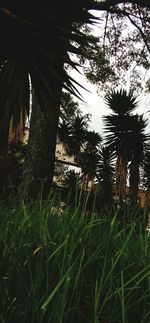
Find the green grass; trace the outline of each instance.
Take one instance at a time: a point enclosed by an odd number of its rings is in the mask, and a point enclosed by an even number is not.
[[[92,323],[150,323],[150,239],[145,230],[145,218],[138,215],[138,221],[126,221],[125,216],[120,211],[116,211],[111,215],[107,214],[97,215],[93,211],[91,215],[86,215],[85,210],[76,205],[74,209],[67,207],[62,211],[57,207],[57,203],[54,198],[46,202],[37,202],[26,206],[23,202],[15,206],[7,205],[0,205],[0,281],[0,322],[5,323]],[[130,211],[127,218],[130,219]]]

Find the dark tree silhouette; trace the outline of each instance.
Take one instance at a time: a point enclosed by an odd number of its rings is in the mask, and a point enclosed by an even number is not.
[[[147,120],[145,119],[144,119],[143,115],[139,116],[140,115],[135,115],[132,119],[132,129],[130,142],[131,152],[131,160],[129,168],[129,192],[130,198],[134,201],[138,200],[137,199],[138,188],[140,183],[140,170],[143,166],[146,150],[147,152],[147,146],[149,138],[149,135],[145,132],[147,124]]]
[[[131,91],[128,93],[124,90],[121,89],[120,91],[114,91],[110,94],[106,95],[105,100],[107,105],[113,113],[104,117],[105,124],[106,142],[107,146],[116,153],[116,185],[117,195],[122,199],[124,195],[126,186],[127,176],[127,169],[128,163],[130,156],[130,141],[132,125],[131,119],[132,120],[131,112],[137,107],[137,98]]]
[[[8,135],[9,124],[12,117],[16,129],[22,115],[24,120],[25,114],[29,112],[29,75],[35,95],[35,99],[32,110],[30,135],[28,147],[27,162],[25,163],[24,180],[23,184],[27,197],[32,197],[32,190],[30,186],[34,187],[34,197],[39,193],[39,182],[42,181],[44,186],[43,195],[47,196],[51,186],[54,168],[57,130],[60,112],[60,104],[62,92],[62,87],[78,95],[75,86],[75,82],[68,73],[66,68],[66,64],[73,68],[77,68],[77,63],[70,58],[69,53],[81,56],[91,40],[80,29],[81,24],[93,24],[95,20],[89,10],[96,9],[108,12],[115,11],[117,15],[128,16],[131,23],[136,25],[132,18],[133,12],[128,12],[129,4],[134,4],[135,10],[133,6],[134,14],[139,16],[136,5],[142,10],[149,6],[147,1],[134,0],[126,1],[111,1],[77,0],[71,3],[69,0],[49,1],[36,0],[31,1],[27,0],[23,3],[18,0],[10,1],[3,0],[0,4],[0,35],[1,43],[0,66],[0,102],[1,106],[0,117],[1,122],[0,133],[0,155],[7,153]],[[148,44],[146,36],[141,28],[141,36],[146,46]],[[145,16],[140,16],[143,23],[147,21]],[[124,9],[117,7],[121,3],[125,4]],[[135,26],[138,31],[140,26]]]

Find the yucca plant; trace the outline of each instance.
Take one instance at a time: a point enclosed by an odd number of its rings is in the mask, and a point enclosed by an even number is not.
[[[111,111],[111,114],[104,117],[106,138],[106,143],[108,147],[116,153],[116,187],[118,196],[122,199],[124,195],[126,186],[127,176],[127,169],[128,163],[130,156],[130,139],[132,128],[132,120],[133,116],[131,114],[136,108],[138,103],[137,98],[132,91],[127,92],[127,91],[122,89],[117,91],[113,91],[105,96],[105,101],[108,107]]]
[[[109,147],[105,146],[101,146],[100,150],[99,151],[99,158],[96,170],[96,176],[101,189],[99,193],[99,207],[102,208],[105,206],[110,207],[110,206],[112,202],[113,188],[114,183],[115,185],[115,174],[114,159],[115,155],[113,151],[111,151]]]
[[[135,114],[132,124],[132,129],[130,145],[131,147],[131,160],[129,168],[129,192],[130,198],[134,201],[138,200],[137,199],[137,195],[140,182],[140,169],[142,169],[145,157],[146,152],[148,147],[149,136],[150,135],[146,134],[146,130],[147,122],[149,120],[144,119],[143,115],[139,116]]]
[[[14,129],[18,126],[21,116],[25,121],[25,115],[29,113],[29,81],[30,79],[35,98],[32,110],[27,160],[25,167],[29,171],[25,170],[23,187],[27,195],[31,197],[33,187],[37,187],[33,195],[37,194],[40,188],[39,182],[44,182],[43,193],[46,197],[50,189],[54,169],[56,137],[60,110],[60,101],[63,87],[73,93],[79,94],[75,89],[75,82],[67,72],[66,65],[76,68],[78,64],[71,59],[69,54],[81,54],[81,43],[83,48],[89,44],[88,38],[80,30],[80,25],[86,23],[92,24],[94,20],[92,14],[88,12],[90,5],[88,1],[77,1],[71,4],[68,0],[60,1],[34,2],[31,4],[28,0],[22,7],[19,1],[15,0],[16,1],[4,3],[0,6],[1,51],[0,60],[0,89],[1,107],[0,118],[1,122],[0,135],[0,155],[7,153],[7,149],[9,125],[11,118],[13,118]],[[5,37],[2,30],[6,31]]]

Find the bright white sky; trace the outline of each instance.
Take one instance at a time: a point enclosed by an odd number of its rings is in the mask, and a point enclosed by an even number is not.
[[[81,101],[75,98],[74,99],[79,102],[80,109],[82,110],[84,114],[91,114],[91,122],[90,127],[91,129],[96,131],[97,132],[102,133],[103,122],[102,121],[102,116],[109,113],[109,109],[105,106],[103,98],[97,93],[97,87],[89,82],[87,80],[84,75],[82,77],[78,72],[74,71],[71,74],[78,82],[79,83],[85,87],[88,91],[85,90],[81,88],[78,88],[81,94],[84,101],[84,102]]]

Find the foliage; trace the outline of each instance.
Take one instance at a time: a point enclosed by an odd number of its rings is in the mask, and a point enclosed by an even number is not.
[[[101,136],[98,134],[100,133],[98,133],[93,130],[94,131],[89,131],[87,130],[85,138],[85,142],[84,147],[85,145],[85,150],[89,151],[89,152],[93,151],[97,151],[99,147],[102,140]]]
[[[97,50],[93,56],[93,49],[87,49],[90,58],[85,67],[85,73],[88,79],[99,87],[101,91],[109,91],[110,88],[127,84],[129,79],[131,85],[137,92],[139,88],[145,91],[149,81],[148,75],[146,75],[146,71],[148,71],[150,67],[150,59],[149,61],[150,48],[149,35],[150,31],[149,22],[150,6],[148,2],[136,1],[103,1],[96,3],[100,10],[99,17],[100,21],[99,42],[96,46]]]
[[[0,56],[0,94],[2,107],[0,117],[2,121],[6,111],[6,103],[7,105],[7,120],[13,116],[14,127],[20,122],[20,117],[22,113],[24,114],[29,112],[29,74],[31,82],[42,109],[50,98],[55,102],[60,102],[55,85],[56,81],[58,85],[73,93],[76,93],[72,78],[68,74],[65,68],[65,63],[76,68],[76,63],[72,61],[68,54],[69,53],[79,54],[82,51],[78,49],[78,44],[82,44],[83,49],[88,43],[88,40],[84,34],[79,31],[78,27],[78,23],[92,23],[94,18],[88,11],[88,1],[77,1],[71,6],[67,0],[58,3],[46,1],[46,2],[31,3],[27,0],[22,8],[17,0],[16,1],[7,3],[0,5],[1,23],[0,21],[1,39],[1,46],[3,49]],[[2,30],[8,31],[4,37]]]
[[[100,181],[105,183],[106,182],[112,182],[113,184],[114,178],[114,152],[109,149],[109,147],[105,146],[101,146],[101,148],[99,152],[99,162],[97,168],[97,177]]]
[[[61,99],[60,114],[61,119],[64,121],[70,121],[70,118],[73,118],[76,114],[80,114],[80,111],[78,102],[74,101],[73,97],[71,96],[69,92],[65,92],[63,91]]]
[[[67,171],[65,174],[65,177],[63,182],[65,186],[66,186],[68,190],[72,191],[73,189],[74,193],[77,189],[79,189],[81,185],[81,182],[80,175],[73,170],[69,170],[71,171]]]
[[[79,160],[79,157],[80,151],[83,147],[86,139],[88,123],[89,121],[89,116],[88,114],[84,115],[80,112],[79,113],[75,113],[72,117],[71,116],[69,121],[65,121],[65,120],[60,121],[58,128],[58,142],[61,142],[64,146],[66,150],[69,155],[75,155],[75,158],[78,164]]]
[[[136,221],[126,224],[125,218],[121,213],[115,211],[100,217],[93,213],[86,217],[84,206],[82,211],[78,206],[74,211],[67,207],[60,212],[57,198],[54,197],[46,202],[37,201],[33,204],[25,205],[22,201],[17,206],[13,200],[13,205],[0,205],[0,247],[1,261],[0,266],[1,284],[0,288],[1,304],[0,318],[3,323],[19,322],[46,323],[56,322],[73,323],[80,322],[84,323],[99,322],[126,322],[149,323],[149,297],[150,289],[149,285],[150,263],[150,241],[145,229],[145,218],[142,213]],[[128,210],[129,216],[132,211]]]
[[[87,189],[89,181],[94,181],[96,174],[96,169],[99,158],[98,152],[102,139],[98,132],[92,131],[90,131],[86,130],[84,146],[81,152],[80,153],[79,163],[82,170],[83,176],[83,181],[85,188],[86,189]]]
[[[103,209],[105,207],[109,208],[111,206],[112,202],[112,187],[114,183],[115,179],[115,175],[114,158],[114,152],[110,150],[110,148],[106,146],[101,146],[100,150],[99,151],[99,157],[96,169],[96,177],[98,181],[98,186],[100,190],[98,196],[99,204],[99,208]]]
[[[82,169],[83,175],[83,180],[85,183],[85,187],[88,186],[88,182],[91,180],[95,180],[94,179],[96,175],[96,170],[99,158],[98,152],[95,150],[91,151],[87,149],[84,150],[86,151],[81,152],[80,157],[80,165]]]
[[[4,182],[3,185],[3,196],[7,197],[12,194],[12,190],[15,195],[16,195],[20,183],[22,179],[23,167],[25,157],[27,148],[27,145],[25,145],[19,140],[13,140],[9,142],[8,153],[5,157],[1,162],[1,166],[4,172],[3,177]]]
[[[105,125],[105,130],[106,136],[105,140],[108,147],[115,152],[116,156],[116,182],[117,194],[121,199],[125,192],[127,177],[127,171],[128,161],[130,160],[131,156],[130,146],[132,130],[132,125],[133,115],[130,113],[133,112],[137,105],[137,99],[131,91],[128,93],[124,90],[121,89],[120,91],[113,91],[109,94],[106,95],[105,99],[108,107],[111,109],[112,113],[104,117]]]
[[[133,91],[129,89],[128,93],[125,89],[121,88],[120,90],[112,90],[111,93],[107,93],[105,96],[105,102],[109,108],[113,111],[114,114],[124,115],[128,114],[127,115],[134,111],[137,107],[138,102],[137,100],[137,96],[135,96]]]
[[[148,150],[148,142],[150,137],[146,132],[147,121],[148,120],[144,119],[143,115],[139,116],[140,115],[135,115],[132,122],[132,131],[130,140],[131,158],[131,162],[129,167],[130,173],[129,175],[130,195],[131,198],[136,199],[139,185],[140,183],[140,170],[143,168],[146,151]]]
[[[72,145],[71,127],[70,123],[64,120],[63,119],[60,123],[59,121],[57,136],[57,141],[58,143],[62,143],[68,155],[71,155],[72,153],[71,149]]]

